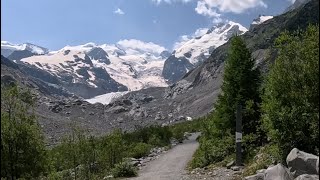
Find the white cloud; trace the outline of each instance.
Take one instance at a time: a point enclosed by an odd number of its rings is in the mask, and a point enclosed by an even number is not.
[[[113,12],[116,14],[122,15],[125,14],[120,8],[116,8],[118,9]]]
[[[287,0],[289,1],[293,4],[296,0]]]
[[[159,55],[162,51],[166,50],[165,48],[161,46],[151,42],[144,42],[139,40],[133,39],[128,39],[130,40],[124,39],[126,40],[121,40],[116,44],[118,45],[122,48],[129,54],[135,54],[135,52],[150,52]]]
[[[198,1],[197,4],[197,8],[196,6],[195,11],[199,14],[210,17],[211,18],[213,18],[213,22],[216,23],[220,22],[223,20],[220,18],[221,14],[217,13],[216,10],[211,7],[204,1]]]
[[[204,6],[208,8],[206,9],[212,10],[214,13],[215,11],[214,10],[219,10],[219,12],[230,12],[240,14],[238,13],[243,13],[245,10],[256,7],[262,7],[267,8],[267,5],[262,1],[264,0],[200,0],[198,3],[198,7],[200,2],[201,3],[200,6]]]
[[[177,49],[187,42],[188,41],[196,37],[202,36],[202,35],[206,34],[209,29],[207,28],[200,28],[196,30],[193,34],[189,35],[184,35],[180,36],[179,40],[176,42],[175,43],[173,47],[173,50]]]

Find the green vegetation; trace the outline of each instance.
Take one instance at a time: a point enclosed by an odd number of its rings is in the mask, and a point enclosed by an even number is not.
[[[231,39],[231,47],[227,58],[224,75],[224,79],[222,87],[222,92],[215,105],[215,112],[208,117],[207,126],[204,128],[203,135],[200,139],[200,146],[191,165],[193,167],[201,167],[209,165],[209,164],[221,161],[227,156],[231,155],[235,150],[234,146],[235,122],[235,113],[237,104],[242,105],[243,109],[243,133],[247,136],[244,137],[246,146],[244,146],[246,155],[253,147],[261,145],[263,141],[263,134],[259,127],[261,123],[260,118],[260,112],[259,105],[261,101],[259,95],[260,74],[259,69],[254,68],[254,62],[249,51],[246,47],[244,41],[238,36],[236,36]]]
[[[319,77],[319,26],[309,26],[305,32],[298,31],[292,35],[287,32],[282,33],[275,43],[279,53],[275,63],[272,67],[265,83],[262,108],[264,113],[263,115],[264,127],[272,141],[278,145],[283,159],[290,151],[294,147],[310,153],[319,154]]]
[[[116,166],[112,169],[112,173],[113,177],[117,178],[118,177],[132,177],[137,176],[137,171],[135,167],[128,162],[126,161],[124,162],[122,162],[118,164],[116,164]]]
[[[1,177],[4,179],[26,179],[39,178],[51,180],[70,179],[101,179],[109,174],[115,177],[126,177],[138,175],[136,169],[126,159],[143,157],[149,154],[152,148],[157,147],[170,146],[171,139],[183,140],[185,132],[191,132],[200,131],[203,123],[203,119],[186,122],[170,126],[160,127],[162,126],[138,127],[136,131],[127,133],[120,130],[114,130],[111,134],[101,137],[88,136],[83,129],[79,129],[75,124],[71,124],[72,130],[68,136],[64,137],[60,144],[50,149],[46,149],[44,145],[44,141],[39,128],[36,122],[36,118],[32,110],[34,103],[33,99],[29,91],[21,90],[17,86],[2,88],[1,93]]]
[[[241,104],[243,108],[243,131],[244,135],[242,144],[244,151],[244,162],[247,167],[243,175],[249,175],[255,173],[257,169],[265,168],[272,163],[283,162],[291,149],[295,147],[301,150],[319,155],[319,95],[319,26],[310,26],[304,31],[300,30],[294,33],[284,32],[275,40],[275,47],[278,52],[275,62],[271,67],[270,72],[266,75],[261,83],[259,70],[254,68],[254,61],[251,59],[250,54],[241,38],[237,36],[232,38],[230,50],[226,62],[222,92],[215,105],[215,111],[204,121],[203,132],[199,141],[200,147],[195,154],[190,166],[193,168],[206,166],[212,164],[225,164],[226,159],[230,160],[230,157],[234,157],[235,147],[235,109],[237,104]]]
[[[29,91],[21,90],[16,86],[8,88],[1,88],[1,177],[5,177],[9,179],[25,178],[28,179],[41,175],[46,169],[46,153],[44,143],[38,125],[35,121],[35,117],[31,108],[34,103],[33,99]]]

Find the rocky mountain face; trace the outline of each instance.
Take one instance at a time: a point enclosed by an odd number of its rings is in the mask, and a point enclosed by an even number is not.
[[[284,12],[287,12],[293,10],[302,6],[309,2],[311,0],[295,0],[295,1],[292,5],[287,8],[286,8]]]
[[[165,61],[164,66],[162,73],[163,77],[170,83],[176,82],[181,79],[184,75],[204,61],[209,57],[213,50],[227,42],[230,37],[235,34],[241,34],[246,33],[247,29],[238,23],[230,21],[226,23],[221,23],[215,26],[210,29],[204,34],[198,37],[193,38],[186,42],[181,46],[174,50],[171,56]]]

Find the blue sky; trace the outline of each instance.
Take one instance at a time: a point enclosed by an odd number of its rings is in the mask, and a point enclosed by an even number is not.
[[[1,0],[1,40],[5,40],[14,43],[21,43],[28,42],[43,46],[53,50],[57,50],[67,45],[77,45],[92,42],[99,44],[107,43],[112,44],[125,39],[136,39],[147,42],[152,42],[171,50],[175,42],[179,41],[182,35],[190,35],[200,28],[210,28],[215,22],[229,20],[237,22],[248,28],[253,19],[257,17],[259,14],[274,15],[280,14],[287,7],[292,4],[291,0],[89,0]]]

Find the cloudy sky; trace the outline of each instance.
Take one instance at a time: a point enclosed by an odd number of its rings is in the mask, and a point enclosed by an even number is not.
[[[57,50],[67,45],[77,45],[92,42],[99,44],[112,44],[120,42],[124,45],[135,45],[135,44],[152,47],[165,48],[170,50],[180,41],[189,36],[200,33],[211,27],[216,23],[223,22],[230,20],[237,22],[248,28],[253,19],[261,15],[277,15],[282,13],[294,0],[89,0],[1,0],[1,40],[5,40],[14,43],[21,43],[28,42],[43,46],[53,50]]]

